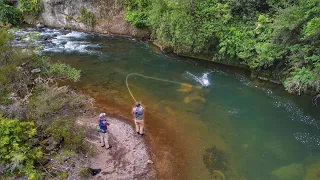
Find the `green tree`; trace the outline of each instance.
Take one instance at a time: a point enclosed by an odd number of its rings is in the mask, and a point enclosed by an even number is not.
[[[0,22],[5,23],[9,23],[14,25],[19,24],[22,20],[22,15],[20,11],[16,8],[8,4],[9,3],[5,0],[0,0]]]
[[[39,0],[19,0],[19,8],[22,13],[25,13],[36,16],[40,11],[40,9]]]

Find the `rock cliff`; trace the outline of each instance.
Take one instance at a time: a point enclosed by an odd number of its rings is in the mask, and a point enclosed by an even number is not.
[[[124,19],[125,15],[124,6],[124,0],[41,0],[42,11],[39,16],[39,21],[44,24],[48,26],[59,28],[67,28],[77,30],[87,31],[106,34],[111,34],[126,35],[143,38],[144,37],[148,37],[149,35],[148,31],[135,28],[128,23]],[[81,17],[80,9],[83,8],[87,11],[93,13],[95,21],[95,23],[92,27],[81,22],[80,22],[79,18]]]

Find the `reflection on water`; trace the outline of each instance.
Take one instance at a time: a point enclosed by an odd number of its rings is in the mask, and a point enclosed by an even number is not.
[[[251,80],[241,72],[228,69],[206,62],[176,57],[156,52],[146,43],[128,38],[92,35],[84,33],[48,29],[40,33],[42,39],[35,43],[45,46],[43,52],[51,56],[53,60],[66,62],[77,68],[82,70],[82,81],[75,86],[88,93],[104,105],[112,106],[112,111],[128,115],[131,107],[134,103],[126,88],[125,79],[129,73],[137,73],[185,83],[180,85],[135,77],[130,78],[129,84],[134,96],[146,106],[147,116],[146,115],[147,131],[151,138],[151,145],[155,146],[159,164],[165,172],[176,179],[212,179],[216,178],[257,180],[280,179],[310,179],[315,178],[320,171],[320,152],[319,111],[316,107],[312,107],[310,97],[297,97],[289,95],[280,87]],[[164,166],[162,159],[169,159],[176,168],[172,170]],[[25,37],[26,31],[17,31],[18,36]],[[16,41],[16,46],[22,46],[24,42]],[[205,87],[208,82],[207,88],[201,88],[201,84]]]

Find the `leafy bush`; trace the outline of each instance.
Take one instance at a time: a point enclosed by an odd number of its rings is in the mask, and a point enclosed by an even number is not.
[[[48,136],[52,136],[57,141],[64,140],[63,144],[65,148],[72,150],[76,152],[84,152],[88,150],[87,146],[83,143],[83,139],[85,136],[85,130],[76,125],[75,120],[79,115],[79,112],[83,111],[87,109],[87,96],[83,95],[78,95],[68,90],[68,87],[64,86],[60,87],[54,86],[49,86],[45,85],[37,89],[30,100],[28,106],[30,110],[28,114],[28,118],[34,120],[40,129],[44,131]]]
[[[34,127],[34,123],[30,122],[21,122],[17,120],[13,120],[4,118],[5,117],[0,116],[0,161],[1,165],[5,165],[7,171],[13,172],[24,173],[28,175],[29,179],[39,179],[40,173],[35,169],[35,164],[42,156],[42,150],[38,147],[32,147],[29,142],[30,138],[32,138],[37,132]]]
[[[304,92],[308,90],[308,89],[312,89],[315,84],[316,86],[317,75],[309,69],[308,69],[304,67],[300,69],[291,73],[292,76],[286,80],[284,84],[286,88],[289,92],[297,92],[299,95]]]
[[[80,14],[79,21],[89,26],[93,27],[95,24],[96,23],[94,14],[90,11],[85,8],[80,8]]]
[[[75,122],[74,118],[72,117],[65,116],[64,118],[63,116],[53,120],[53,121],[50,125],[46,130],[47,134],[52,136],[57,140],[63,138],[63,143],[64,147],[70,150],[72,150],[79,153],[84,152],[88,149],[87,145],[85,144],[83,140],[85,136],[85,129],[82,128],[76,125]]]
[[[57,64],[52,64],[49,69],[48,72],[49,75],[58,78],[65,78],[70,79],[76,81],[78,81],[80,79],[80,75],[81,71],[71,67],[72,66],[67,65],[63,63],[55,63]]]
[[[320,17],[316,17],[312,19],[303,27],[303,31],[302,32],[305,38],[308,37],[316,35],[318,33],[320,33]]]
[[[28,105],[30,109],[29,118],[35,120],[38,126],[42,127],[42,129],[46,129],[52,121],[48,120],[55,117],[59,115],[63,115],[67,114],[71,116],[75,116],[82,108],[86,108],[87,102],[87,97],[84,95],[78,95],[73,93],[69,91],[68,87],[64,86],[61,87],[44,85],[45,86],[38,87],[30,101]]]
[[[149,0],[126,0],[126,2],[125,2],[127,6],[126,9],[127,10],[126,13],[125,19],[129,22],[136,27],[143,28],[141,27],[146,27],[148,26],[148,22],[147,17],[148,19],[148,14],[147,7],[148,7],[150,3]]]
[[[3,1],[2,4],[0,1],[0,22],[9,23],[13,24],[14,25],[19,24],[22,20],[22,15],[20,11],[16,8],[7,4],[6,5]]]
[[[39,15],[37,14],[41,11],[40,10],[39,0],[19,0],[19,8],[22,13],[26,13],[32,15]]]

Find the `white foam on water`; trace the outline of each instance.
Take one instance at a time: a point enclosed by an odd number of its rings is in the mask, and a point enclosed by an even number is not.
[[[57,39],[68,39],[72,38],[81,39],[85,39],[88,35],[87,33],[79,32],[77,32],[73,31],[65,35],[58,36]]]
[[[273,100],[273,106],[282,110],[286,111],[289,117],[292,121],[301,122],[305,124],[313,126],[317,128],[318,129],[320,129],[320,122],[319,122],[315,119],[309,115],[305,114],[302,109],[297,106],[292,100],[275,95],[273,91],[270,89],[263,87],[255,85],[247,78],[241,75],[237,74],[236,75],[236,79],[237,79],[244,85],[248,87],[254,88],[262,91]]]
[[[79,32],[72,31],[72,32],[65,34],[61,34],[51,39],[51,45],[45,47],[44,52],[75,52],[89,54],[100,54],[96,51],[92,50],[92,48],[97,48],[100,46],[97,44],[92,44],[89,42],[85,41],[85,40],[88,35],[87,33]],[[56,33],[58,32],[53,32]]]
[[[305,114],[302,109],[297,106],[294,102],[286,98],[281,97],[274,94],[270,89],[262,87],[257,86],[258,89],[266,93],[266,95],[272,98],[273,100],[273,105],[277,108],[283,109],[284,110],[289,113],[289,118],[293,121],[301,122],[308,125],[311,125],[317,128],[318,129],[320,129],[320,122],[315,119],[309,115]]]
[[[54,39],[52,41],[54,45],[53,47],[47,47],[42,51],[49,52],[74,52],[92,54],[96,54],[97,52],[93,50],[87,49],[90,48],[95,48],[100,46],[92,44],[84,41],[66,41],[62,42],[58,40]]]
[[[203,74],[201,77],[198,77],[193,74],[189,72],[186,72],[188,76],[192,78],[194,80],[199,83],[204,87],[206,87],[210,86],[210,82],[208,76],[209,73],[208,72],[204,73]]]
[[[48,29],[46,28],[41,31],[37,29],[33,28],[28,28],[25,30],[21,29],[17,30],[11,30],[15,35],[18,38],[12,42],[14,46],[24,47],[32,45],[35,46],[42,46],[43,50],[38,53],[47,52],[73,52],[89,54],[100,54],[99,52],[94,50],[94,49],[99,47],[99,45],[91,43],[85,40],[89,35],[89,34],[82,32],[58,30],[54,29]],[[34,35],[39,33],[40,37],[38,41],[31,41],[30,35]]]
[[[235,108],[230,108],[232,109],[228,110],[228,113],[231,114],[236,117],[240,117],[240,115],[239,110]]]
[[[309,134],[311,133],[307,133],[297,132],[298,133],[294,133],[294,136],[296,140],[305,145],[308,147],[320,147],[320,136]]]
[[[47,36],[52,37],[60,35],[62,35],[62,32],[60,30],[52,29],[45,29],[44,31],[40,32],[40,36]]]
[[[237,80],[238,80],[243,84],[246,86],[251,86],[252,85],[251,81],[247,78],[239,74],[236,74],[235,76]]]

